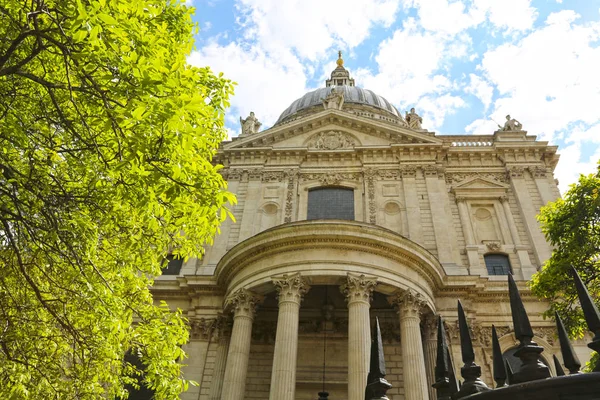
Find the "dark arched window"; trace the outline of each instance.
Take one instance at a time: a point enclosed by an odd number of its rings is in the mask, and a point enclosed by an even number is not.
[[[335,219],[354,220],[354,189],[336,187],[315,188],[308,192],[308,205],[307,220],[320,219]]]
[[[488,275],[507,275],[512,272],[508,256],[504,254],[485,254],[484,257],[485,262],[488,273]]]

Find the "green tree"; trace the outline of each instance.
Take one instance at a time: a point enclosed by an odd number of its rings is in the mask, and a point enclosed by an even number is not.
[[[125,385],[136,381],[141,371],[123,359],[129,350],[145,365],[142,381],[156,392],[156,398],[175,398],[187,385],[181,374],[182,345],[189,339],[184,318],[179,312],[171,312],[165,304],[154,304],[148,287],[161,272],[161,262],[169,248],[183,258],[201,254],[203,244],[209,242],[229,213],[225,204],[236,201],[210,159],[225,136],[224,115],[233,84],[205,68],[195,68],[186,63],[196,28],[191,19],[191,10],[176,0],[0,0],[0,399],[82,399],[126,397]]]
[[[576,290],[569,270],[571,265],[576,269],[587,286],[591,295],[600,306],[600,164],[595,174],[581,175],[577,184],[572,185],[562,198],[543,207],[538,217],[547,240],[555,247],[551,257],[545,264],[542,270],[533,276],[531,286],[533,293],[542,298],[549,300],[551,308],[545,315],[553,318],[554,311],[558,311],[572,337],[582,337],[587,328],[579,303]]]

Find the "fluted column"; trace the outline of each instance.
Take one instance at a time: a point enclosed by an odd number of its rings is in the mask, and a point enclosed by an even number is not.
[[[435,382],[435,367],[437,355],[437,320],[434,314],[427,314],[423,322],[423,345],[427,378],[427,384],[429,392],[429,400],[436,400],[436,391],[432,386]]]
[[[227,302],[227,306],[232,308],[234,313],[232,333],[228,353],[227,360],[223,382],[222,400],[240,400],[244,399],[247,370],[251,339],[252,325],[255,313],[256,307],[261,298],[248,290],[240,289],[231,296]]]
[[[515,248],[521,267],[521,274],[517,277],[527,280],[536,272],[535,268],[532,266],[528,251],[528,246],[523,246],[514,219],[508,200],[508,197],[504,196],[499,199],[502,205],[506,222],[507,222]]]
[[[220,400],[222,391],[224,377],[231,330],[230,322],[224,315],[220,315],[217,322],[217,345],[214,369],[210,387],[209,398],[211,400]]]
[[[347,283],[341,287],[342,292],[346,295],[349,313],[348,328],[348,400],[363,400],[364,396],[369,366],[369,361],[371,341],[369,312],[371,296],[376,284],[376,278],[368,278],[363,275],[359,276],[348,274],[347,279]]]
[[[295,400],[298,336],[299,312],[302,296],[310,289],[299,273],[289,276],[285,275],[280,278],[273,278],[273,282],[278,292],[279,302],[279,307],[277,327],[270,392],[269,400]]]
[[[410,291],[401,291],[390,297],[390,302],[396,306],[400,317],[401,345],[403,364],[404,390],[406,399],[415,400],[427,400],[429,396],[425,366],[425,361],[420,326],[420,313],[425,304],[420,295],[409,290]]]

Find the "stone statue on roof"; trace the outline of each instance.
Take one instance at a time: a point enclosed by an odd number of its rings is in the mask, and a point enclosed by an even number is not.
[[[521,131],[522,129],[522,124],[518,121],[509,115],[506,116],[506,121],[503,127],[499,125],[498,126],[501,130],[502,131]]]
[[[257,133],[261,125],[262,125],[255,116],[254,112],[250,112],[250,114],[246,119],[242,119],[242,117],[240,117],[240,122],[242,130],[242,134],[248,134]]]
[[[422,130],[422,117],[421,117],[415,112],[415,108],[411,108],[410,113],[408,112],[405,113],[405,119],[407,123],[409,128],[417,130]]]
[[[325,109],[334,109],[341,110],[343,106],[344,102],[344,95],[342,91],[339,91],[333,86],[330,92],[323,100],[323,104]]]

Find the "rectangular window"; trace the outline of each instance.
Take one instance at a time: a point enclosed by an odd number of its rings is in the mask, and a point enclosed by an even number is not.
[[[308,207],[307,220],[322,219],[334,219],[355,220],[354,209],[354,189],[327,187],[310,190],[308,194]]]
[[[489,275],[508,275],[511,270],[510,263],[507,255],[503,254],[488,254],[484,256],[485,263]]]
[[[179,275],[181,269],[183,264],[183,259],[179,258],[175,258],[173,254],[169,254],[166,258],[162,263],[162,275]]]

